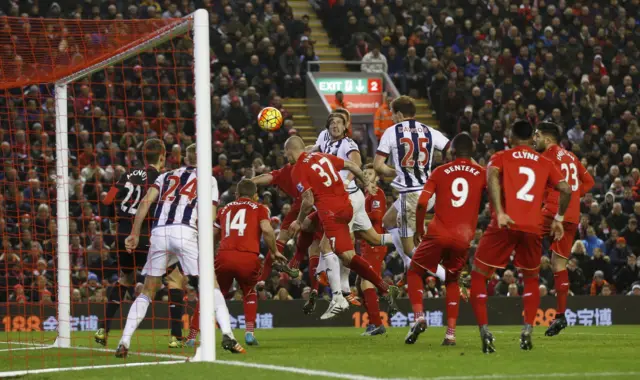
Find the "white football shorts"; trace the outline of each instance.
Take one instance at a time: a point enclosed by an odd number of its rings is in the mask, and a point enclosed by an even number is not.
[[[364,193],[360,190],[359,190],[349,195],[353,210],[353,214],[351,222],[349,224],[349,228],[350,232],[359,231],[366,231],[372,228],[372,224],[366,212],[365,205],[365,198]]]
[[[181,266],[183,275],[199,276],[198,263],[198,231],[192,228],[182,225],[170,225],[153,229],[150,241],[150,249],[146,264],[143,268],[142,274],[158,277],[162,276],[166,273],[167,267],[179,262]]]
[[[397,212],[397,225],[399,229],[400,236],[406,238],[411,237],[415,234],[416,226],[416,211],[421,191],[400,193],[400,195],[393,204]],[[427,211],[431,210],[435,204],[435,194],[430,199],[427,206]]]

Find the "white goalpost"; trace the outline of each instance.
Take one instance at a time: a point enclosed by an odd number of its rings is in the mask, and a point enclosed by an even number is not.
[[[72,263],[70,245],[70,202],[69,185],[70,181],[68,107],[69,96],[67,88],[70,84],[117,63],[125,60],[186,33],[193,32],[193,87],[195,102],[195,123],[198,165],[197,169],[198,219],[199,273],[200,330],[201,334],[200,346],[192,361],[214,362],[216,358],[214,312],[214,254],[212,188],[212,150],[210,74],[209,17],[207,10],[201,9],[184,18],[182,22],[166,26],[155,31],[151,37],[107,59],[60,79],[55,82],[56,188],[57,220],[57,336],[54,345],[15,342],[16,346],[31,347],[38,349],[54,348],[106,351],[106,349],[96,348],[78,347],[72,338],[72,309],[71,288]],[[162,357],[162,362],[156,361],[152,364],[164,364],[184,362],[189,358],[185,356],[168,355],[149,353],[131,353],[133,355]],[[0,372],[0,377],[9,374],[14,376],[32,373],[43,373],[66,369],[29,368],[23,371]],[[145,365],[145,363],[131,363],[127,364],[113,364],[112,367],[123,366]]]

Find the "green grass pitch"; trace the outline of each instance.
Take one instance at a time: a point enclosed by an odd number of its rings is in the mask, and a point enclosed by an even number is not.
[[[352,328],[325,328],[257,330],[256,335],[260,343],[260,347],[247,347],[247,355],[235,355],[219,350],[217,359],[284,366],[363,376],[363,380],[375,378],[462,380],[500,378],[543,378],[555,373],[557,377],[623,379],[640,378],[640,370],[635,359],[640,342],[640,329],[636,326],[592,327],[574,327],[553,338],[543,337],[544,327],[538,327],[534,334],[534,349],[529,352],[520,351],[518,344],[519,326],[494,326],[492,330],[496,338],[497,353],[490,355],[482,354],[476,327],[458,327],[457,347],[440,347],[444,332],[444,328],[429,328],[414,345],[405,345],[403,340],[407,330],[403,328],[391,328],[385,336],[359,337],[360,330]],[[28,379],[129,379],[276,379],[280,380],[313,378],[318,379],[323,377],[263,369],[205,363],[187,363],[126,368],[95,369],[78,372],[65,372],[28,375]],[[51,343],[56,336],[49,333],[0,333],[0,371],[121,364],[125,361],[116,359],[113,355],[121,331],[112,331],[107,352],[86,349],[30,349],[25,345],[8,345],[6,341],[29,343]],[[131,352],[153,352],[174,355],[190,356],[194,349],[168,350],[166,331],[140,330],[132,341]],[[79,332],[73,334],[73,345],[91,348],[103,348],[93,342],[93,333]],[[132,355],[125,362],[165,361],[173,359]],[[243,330],[234,332],[243,344]]]

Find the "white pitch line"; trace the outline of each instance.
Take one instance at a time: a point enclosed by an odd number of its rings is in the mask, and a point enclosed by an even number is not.
[[[218,364],[242,367],[247,368],[247,367],[252,368],[264,369],[282,372],[286,372],[306,375],[311,376],[317,376],[340,379],[355,380],[408,380],[408,378],[399,378],[395,379],[374,377],[363,375],[343,373],[325,371],[321,370],[316,370],[294,367],[290,367],[274,365],[256,363],[237,361],[232,361],[216,360],[215,363]]]
[[[53,348],[52,346],[44,346],[42,347],[30,347],[16,348],[4,349],[0,349],[0,352],[9,352],[27,350],[41,350]]]
[[[181,360],[177,360],[175,361],[147,362],[135,363],[129,363],[105,365],[74,367],[49,368],[45,369],[29,370],[22,370],[14,371],[0,372],[0,377],[13,377],[47,373],[71,371],[77,371],[99,369],[121,368],[124,367],[136,367],[154,365],[164,365],[185,363]]]
[[[104,352],[116,352],[111,349],[103,348],[97,348],[80,346],[62,347],[58,347],[54,345],[45,345],[37,343],[21,342],[4,341],[0,341],[0,344],[32,346],[36,348],[50,348],[71,349],[91,351]],[[180,360],[187,361],[189,358],[186,356],[159,353],[141,352],[130,351],[129,355],[141,356],[146,357],[154,357],[168,359]]]
[[[622,376],[627,377],[635,377],[640,376],[640,372],[591,372],[593,373],[585,372],[582,373],[578,372],[572,372],[570,373],[551,373],[529,374],[504,374],[482,375],[454,376],[444,376],[427,378],[427,380],[486,380],[505,379],[520,378],[522,379],[527,378],[527,379],[556,377],[567,378],[577,377],[581,378],[594,377],[601,377],[614,376],[618,377]]]

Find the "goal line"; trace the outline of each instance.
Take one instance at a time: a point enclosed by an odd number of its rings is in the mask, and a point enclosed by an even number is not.
[[[164,360],[115,364],[98,365],[76,366],[54,368],[32,369],[0,372],[0,378],[8,377],[23,376],[31,374],[41,374],[54,372],[86,370],[144,366],[153,365],[176,364],[189,362],[190,357],[185,356],[147,352],[138,352],[130,351],[128,356],[149,357],[159,358]],[[54,344],[48,344],[8,341],[0,341],[0,345],[15,346],[24,346],[20,348],[9,348],[5,349],[0,347],[0,352],[14,351],[59,349],[88,351],[97,352],[115,352],[111,349],[78,346],[60,347]]]

